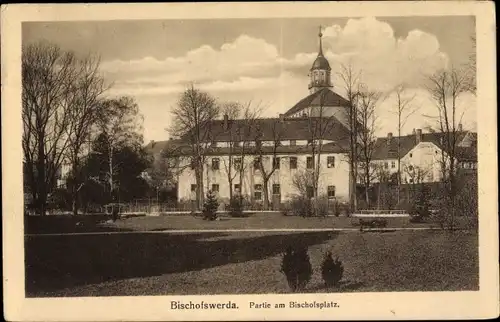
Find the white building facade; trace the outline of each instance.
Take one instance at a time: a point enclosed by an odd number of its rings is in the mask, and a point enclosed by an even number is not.
[[[311,177],[310,173],[316,168],[319,177],[317,185],[317,195],[347,201],[349,197],[350,182],[348,157],[349,151],[347,142],[349,137],[347,109],[350,103],[332,90],[330,65],[323,54],[320,31],[318,55],[310,70],[309,95],[278,117],[253,120],[253,127],[244,131],[249,135],[242,139],[246,142],[235,142],[238,131],[245,126],[245,120],[230,120],[226,117],[222,120],[215,120],[208,127],[216,132],[209,135],[211,142],[202,142],[206,151],[203,156],[203,187],[204,195],[209,190],[217,193],[219,199],[228,200],[231,192],[240,194],[255,202],[262,202],[264,197],[264,176],[268,174],[275,168],[268,182],[268,190],[269,202],[274,204],[283,202],[301,192],[294,183],[301,176]],[[196,199],[197,186],[195,171],[190,165],[192,158],[193,144],[181,138],[175,142],[178,153],[172,153],[171,158],[177,158],[177,193],[179,201]],[[151,143],[145,148],[158,151],[160,146],[173,145],[173,141]],[[326,125],[320,133],[313,128],[319,124]],[[262,162],[265,174],[260,169],[256,164],[258,159]],[[240,154],[242,144],[249,150]],[[276,135],[276,129],[280,130],[279,139]],[[243,168],[241,179],[238,171]],[[233,178],[231,184],[227,173]],[[257,131],[259,135],[257,148]]]
[[[258,155],[232,156],[214,154],[206,157],[203,176],[204,191],[214,191],[221,200],[229,200],[231,189],[234,195],[240,194],[252,202],[263,202],[264,194],[264,177],[257,162],[262,162],[266,175],[272,172],[274,163],[275,168],[268,181],[268,191],[269,201],[273,203],[281,203],[301,193],[300,188],[296,183],[304,176],[309,176],[314,170],[313,155],[301,152],[299,153],[281,153],[274,155]],[[349,194],[349,166],[345,153],[332,153],[326,152],[319,156],[320,160],[318,187],[318,196],[327,196],[332,199],[347,201]],[[195,171],[189,167],[187,158],[181,165],[182,170],[178,176],[178,200],[196,200],[196,182]],[[243,167],[242,175],[240,180],[240,167]],[[232,178],[231,187],[228,178]],[[230,157],[233,160],[230,167]]]

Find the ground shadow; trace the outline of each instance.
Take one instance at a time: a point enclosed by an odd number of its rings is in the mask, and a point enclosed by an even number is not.
[[[43,234],[66,233],[78,233],[101,232],[132,231],[132,229],[116,227],[112,222],[111,215],[101,214],[103,215],[79,215],[75,216],[71,215],[65,215],[31,216],[25,218],[24,225],[24,230],[25,234]],[[125,218],[121,219],[118,219],[118,221],[124,220]]]
[[[338,234],[334,232],[315,232],[265,235],[257,237],[207,240],[207,238],[220,237],[228,234],[216,233],[177,234],[141,233],[84,236],[80,235],[38,236],[25,236],[26,296],[38,296],[44,292],[73,286],[127,278],[153,276],[171,273],[199,270],[232,263],[236,263],[262,259],[280,254],[290,245],[312,246],[333,238]]]

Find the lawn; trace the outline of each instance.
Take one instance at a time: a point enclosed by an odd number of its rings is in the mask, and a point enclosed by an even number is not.
[[[382,233],[352,231],[348,232],[272,232],[152,233],[43,236],[25,236],[26,264],[26,293],[28,297],[49,296],[114,296],[135,295],[284,293],[289,292],[284,276],[279,271],[283,251],[289,245],[304,245],[308,247],[314,274],[304,292],[430,291],[478,290],[478,249],[477,232],[411,231],[398,231]],[[319,268],[325,250],[331,250],[344,262],[345,270],[343,281],[339,289],[324,289]],[[292,225],[301,224],[298,218]]]
[[[28,218],[26,225],[26,233],[30,234],[43,233],[88,232],[127,231],[153,231],[176,230],[229,229],[306,229],[353,228],[359,222],[359,218],[339,217],[316,217],[306,218],[295,216],[284,216],[279,213],[255,213],[243,218],[235,218],[224,216],[216,221],[207,221],[191,215],[148,216],[125,218],[113,223],[101,224],[110,217],[96,215],[66,216],[47,216],[43,217],[33,216]],[[434,223],[410,223],[409,218],[401,217],[397,218],[387,218],[389,228],[426,227],[439,227]]]

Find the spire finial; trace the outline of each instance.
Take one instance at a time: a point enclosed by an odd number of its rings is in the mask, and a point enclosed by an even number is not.
[[[319,56],[323,56],[322,45],[322,35],[323,37],[322,31],[322,27],[320,24],[319,29],[319,34],[318,32],[319,41],[319,52],[318,54]]]

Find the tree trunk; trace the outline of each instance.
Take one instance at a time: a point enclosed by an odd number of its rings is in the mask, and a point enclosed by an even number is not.
[[[380,210],[380,206],[381,192],[381,182],[379,182],[378,187],[377,205],[377,209]]]
[[[72,199],[72,211],[74,216],[78,216],[78,193],[77,186],[78,182],[77,177],[78,162],[76,157],[74,157],[73,160],[72,170],[73,174],[73,181],[71,189]]]
[[[368,210],[369,208],[370,203],[369,200],[369,189],[370,183],[368,178],[367,177],[365,188],[365,199]]]
[[[263,209],[265,210],[269,210],[269,197],[268,184],[269,178],[264,178],[263,183],[263,192],[264,196],[263,201]]]
[[[196,184],[197,206],[197,210],[202,210],[203,208],[204,198],[204,194],[203,183],[204,185],[203,176],[203,168],[201,162],[198,161],[196,167],[195,173],[196,179]]]
[[[115,201],[114,200],[114,188],[113,175],[114,177],[113,168],[113,148],[110,144],[109,151],[109,178],[110,194],[111,202]]]
[[[37,199],[37,207],[42,217],[46,214],[47,184],[48,181],[46,177],[45,160],[45,153],[43,143],[43,138],[41,138],[38,148],[37,173],[38,172]]]

